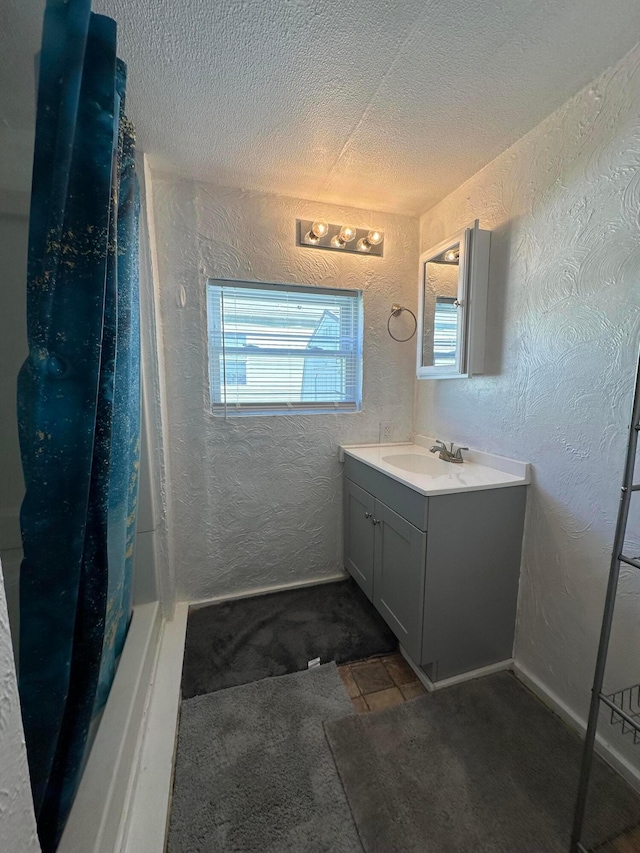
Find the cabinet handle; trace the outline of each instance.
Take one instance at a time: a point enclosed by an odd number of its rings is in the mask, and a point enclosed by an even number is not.
[[[371,517],[371,513],[369,512],[365,512],[365,518],[367,519]]]
[[[376,525],[380,523],[378,519],[374,518],[372,518],[372,521],[373,525]]]

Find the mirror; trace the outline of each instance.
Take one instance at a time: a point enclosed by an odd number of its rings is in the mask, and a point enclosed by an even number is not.
[[[422,366],[447,367],[455,367],[460,331],[459,281],[460,263],[460,243],[455,243],[435,257],[427,260],[424,271],[424,300],[422,350]]]
[[[480,230],[476,221],[473,227],[465,229],[422,255],[420,261],[419,328],[417,362],[417,378],[459,378],[482,372],[484,357],[484,328],[486,317],[490,232]]]

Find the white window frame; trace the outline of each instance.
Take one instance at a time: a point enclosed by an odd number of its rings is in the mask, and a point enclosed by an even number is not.
[[[239,417],[273,415],[352,413],[360,411],[362,403],[363,347],[364,313],[363,292],[355,289],[329,288],[320,286],[223,279],[208,277],[205,283],[205,296],[207,323],[207,359],[208,365],[210,410],[213,415],[219,417]],[[292,293],[352,297],[356,302],[357,320],[354,386],[353,391],[354,401],[331,401],[272,402],[268,403],[260,402],[232,403],[224,397],[222,384],[219,379],[219,372],[212,356],[209,323],[209,301],[208,288],[211,285],[218,287],[240,288],[250,290],[269,290]],[[351,350],[347,351],[331,351],[332,356],[338,357],[352,354]],[[296,350],[295,354],[299,356],[305,350]],[[224,354],[224,343],[222,349]]]

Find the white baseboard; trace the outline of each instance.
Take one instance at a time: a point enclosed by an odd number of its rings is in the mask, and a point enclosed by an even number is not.
[[[400,645],[400,651],[402,655],[413,670],[423,685],[429,692],[433,692],[471,680],[487,676],[502,671],[513,669],[514,660],[510,659],[502,661],[454,676],[434,682],[429,678],[419,665],[414,662],[404,648]]]
[[[429,679],[419,665],[415,663],[403,647],[399,645],[400,652],[409,665],[428,692],[434,692],[434,687],[433,682]]]
[[[170,805],[175,751],[181,694],[180,689],[188,610],[187,603],[178,603],[175,608],[173,620],[163,622],[155,670],[149,691],[149,699],[142,728],[136,772],[132,776],[129,788],[128,807],[123,815],[120,837],[116,850],[120,853],[164,853]]]
[[[473,679],[489,675],[499,671],[512,670],[516,676],[527,687],[571,728],[583,737],[586,731],[586,720],[579,716],[551,690],[525,667],[514,660],[507,660],[457,676],[433,683],[420,667],[415,663],[401,645],[400,651],[427,690],[431,692]],[[598,732],[595,747],[596,751],[631,787],[640,792],[640,771],[611,743]]]
[[[433,690],[435,691],[450,687],[460,683],[494,674],[499,672],[513,669],[513,659],[508,659],[464,673],[434,682],[433,683]]]
[[[284,584],[255,588],[240,592],[187,602],[190,607],[194,609],[212,604],[222,603],[228,601],[237,600],[264,595],[271,593],[321,585],[347,579],[350,576],[345,572],[308,580],[292,582]]]
[[[517,662],[514,662],[513,670],[517,677],[570,727],[583,737],[586,731],[586,720],[579,716],[551,690],[525,667]],[[598,732],[596,736],[595,751],[636,790],[640,792],[640,772],[619,751],[616,747],[609,742]]]

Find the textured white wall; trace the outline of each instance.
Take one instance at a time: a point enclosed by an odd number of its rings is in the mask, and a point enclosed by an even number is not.
[[[0,843],[2,850],[29,853],[41,850],[37,838],[26,755],[26,751],[20,711],[15,671],[2,574],[2,567],[0,563]]]
[[[640,46],[421,218],[421,248],[425,251],[477,217],[492,233],[486,376],[470,380],[418,382],[415,430],[533,462],[533,482],[530,489],[520,594],[516,659],[582,717],[587,709],[618,500],[640,331]],[[638,681],[640,673],[640,579],[634,570],[624,571],[608,683],[612,690]],[[630,518],[631,551],[640,551],[640,513]]]
[[[167,385],[174,540],[178,596],[195,600],[336,575],[341,570],[341,468],[337,456],[339,443],[378,440],[380,421],[393,422],[393,438],[404,439],[410,436],[414,393],[414,341],[403,344],[392,341],[385,328],[392,301],[400,301],[415,310],[418,219],[339,207],[271,195],[214,187],[154,172],[153,191]],[[363,410],[353,414],[253,417],[224,420],[208,414],[205,290],[205,275],[259,281],[304,283],[364,290],[365,325]],[[382,259],[311,250],[295,247],[295,219],[316,217],[363,226],[377,226],[385,231],[385,255]],[[180,307],[179,288],[186,289],[186,307]],[[398,329],[401,334],[408,327],[403,319]]]

